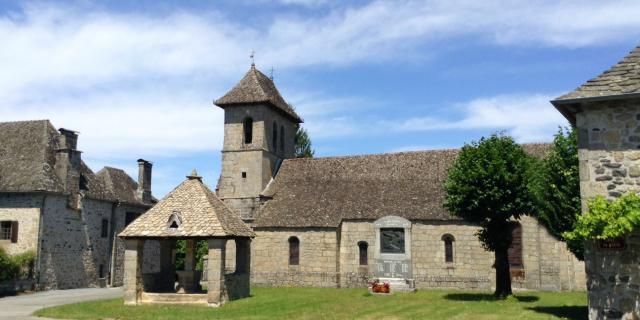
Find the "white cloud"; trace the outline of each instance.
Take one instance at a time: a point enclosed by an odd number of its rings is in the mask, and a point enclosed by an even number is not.
[[[568,126],[567,122],[554,107],[548,102],[559,94],[513,94],[492,97],[475,99],[457,106],[462,115],[461,119],[454,120],[431,117],[419,117],[411,118],[395,126],[395,130],[406,131],[449,130],[454,129],[465,130],[480,129],[507,130],[519,143],[549,141],[559,126]]]
[[[259,26],[245,25],[222,12],[177,10],[170,14],[153,16],[142,12],[125,14],[99,10],[90,11],[38,2],[25,5],[24,10],[0,15],[0,71],[0,116],[2,120],[49,118],[57,125],[81,131],[86,152],[112,157],[134,151],[151,154],[169,154],[173,152],[192,152],[219,147],[221,128],[221,112],[211,110],[211,100],[219,96],[237,80],[247,66],[249,51],[256,49],[258,65],[273,65],[283,69],[314,65],[340,66],[392,59],[408,59],[427,51],[437,52],[439,41],[473,38],[490,43],[513,46],[574,46],[597,45],[638,37],[640,33],[640,1],[456,1],[434,0],[430,1],[376,1],[357,7],[340,7],[332,4],[326,14],[313,16],[291,14],[274,16]],[[348,118],[335,112],[336,107],[355,104],[323,98],[334,110],[304,102],[299,105],[310,131],[317,137],[353,134]],[[508,126],[517,136],[538,135],[531,125],[507,123],[520,121],[522,113],[502,109],[491,100],[478,100],[501,112],[493,116],[485,111],[471,107],[467,127],[482,126],[471,119]],[[282,0],[314,4],[322,1]],[[433,119],[414,119],[425,123]]]

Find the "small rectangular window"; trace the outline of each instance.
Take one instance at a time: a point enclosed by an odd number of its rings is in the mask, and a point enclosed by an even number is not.
[[[126,212],[125,219],[125,226],[127,226],[137,218],[140,214],[135,212]]]
[[[99,278],[103,279],[104,277],[105,279],[105,274],[104,270],[105,272],[104,264],[100,264],[99,267]]]
[[[3,221],[1,222],[0,223],[0,240],[11,240],[12,238],[12,222],[10,221]]]
[[[101,237],[103,238],[107,238],[108,236],[109,226],[109,222],[107,219],[103,219],[102,221],[101,232]]]
[[[405,247],[404,228],[381,228],[380,233],[381,253],[405,253]]]
[[[242,174],[242,178],[246,178],[247,177],[247,173],[246,172],[242,172],[241,176]]]

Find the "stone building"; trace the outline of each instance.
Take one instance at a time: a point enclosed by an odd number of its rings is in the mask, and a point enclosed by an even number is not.
[[[10,122],[0,123],[0,245],[9,255],[31,251],[35,253],[35,280],[39,289],[60,289],[109,285],[117,286],[122,284],[124,243],[115,236],[130,222],[150,207],[154,202],[151,192],[151,162],[139,160],[139,182],[134,181],[121,169],[106,167],[95,173],[85,164],[77,147],[78,133],[63,128],[56,130],[48,120],[36,121]]]
[[[576,128],[578,135],[580,170],[580,186],[584,212],[588,200],[598,195],[613,199],[627,192],[640,193],[640,47],[637,47],[616,65],[595,78],[590,80],[572,92],[562,96],[552,102],[556,107]],[[585,259],[588,278],[589,302],[589,319],[640,319],[640,231],[635,231],[621,239],[615,239],[614,243],[586,242]]]
[[[215,102],[225,113],[224,146],[222,152],[222,170],[216,191],[220,198],[254,228],[256,236],[253,242],[251,277],[254,284],[271,286],[292,285],[297,286],[346,287],[363,286],[374,277],[400,279],[407,287],[430,288],[490,288],[494,283],[493,254],[484,250],[474,233],[478,228],[451,215],[442,206],[444,195],[442,186],[447,170],[457,156],[458,150],[443,150],[294,160],[295,130],[302,120],[280,95],[273,82],[253,66],[231,91]],[[578,260],[534,218],[524,217],[514,232],[514,244],[509,252],[514,287],[545,290],[579,290],[585,288],[584,264]],[[524,146],[533,155],[544,156],[548,146],[533,144]],[[227,265],[233,265],[234,257],[228,256]]]

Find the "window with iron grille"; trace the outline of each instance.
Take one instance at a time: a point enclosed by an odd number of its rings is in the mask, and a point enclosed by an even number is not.
[[[453,236],[449,234],[445,234],[442,238],[443,242],[444,242],[445,256],[445,262],[450,263],[452,263],[454,258],[453,246],[454,242],[454,238]]]
[[[359,265],[368,265],[368,243],[364,241],[360,241],[359,243],[358,241],[359,253]]]
[[[0,240],[11,240],[12,232],[12,222],[10,221],[3,221],[1,222],[0,223]]]
[[[289,265],[299,265],[299,250],[300,242],[298,238],[296,237],[290,237],[289,240]]]

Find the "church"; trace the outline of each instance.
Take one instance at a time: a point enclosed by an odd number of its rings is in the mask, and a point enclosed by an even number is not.
[[[458,150],[437,150],[319,158],[294,158],[296,128],[304,121],[281,95],[273,82],[253,65],[237,85],[213,103],[224,110],[224,142],[222,150],[222,168],[215,194],[252,227],[256,235],[252,242],[251,281],[253,285],[273,286],[363,287],[374,278],[404,279],[400,286],[408,288],[443,288],[490,289],[494,283],[493,253],[485,251],[475,235],[478,227],[451,215],[442,205],[444,197],[443,184],[449,167],[457,157]],[[541,290],[582,290],[586,288],[584,264],[576,259],[563,242],[557,240],[533,217],[525,216],[513,231],[514,241],[509,253],[513,288]],[[523,146],[528,153],[541,158],[548,152],[549,144],[528,144]],[[234,243],[229,241],[226,267],[234,271]]]

